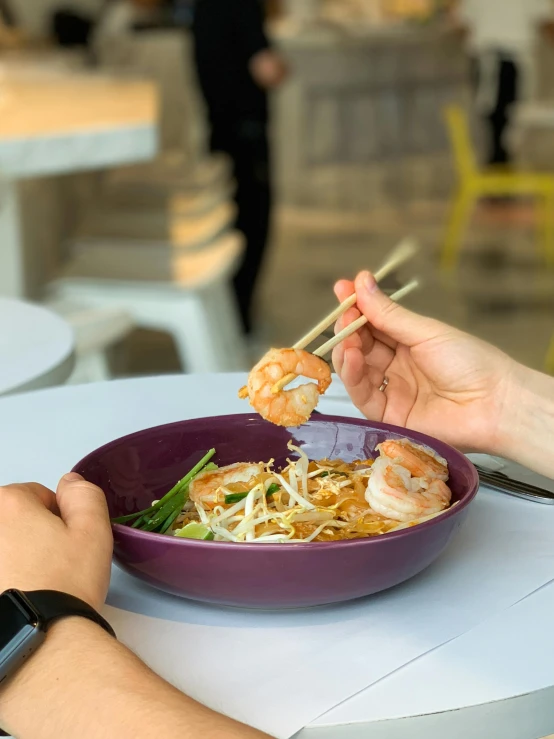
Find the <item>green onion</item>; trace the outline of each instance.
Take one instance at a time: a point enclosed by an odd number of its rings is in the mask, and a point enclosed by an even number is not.
[[[239,502],[244,499],[248,496],[249,492],[242,493],[234,493],[226,495],[224,501],[226,505],[233,504]],[[266,492],[266,498],[271,496],[280,490],[280,485],[274,483],[271,484]]]
[[[136,519],[132,525],[133,528],[148,531],[153,531],[161,526],[167,532],[166,525],[170,526],[177,516],[174,512],[182,510],[188,498],[188,489],[191,481],[199,472],[217,469],[217,465],[209,462],[215,453],[215,449],[211,449],[193,468],[190,472],[177,482],[171,490],[158,501],[147,509],[128,515],[112,519],[112,523],[126,523]],[[173,518],[168,525],[168,520]]]
[[[129,522],[141,516],[146,512],[144,511],[137,512],[112,519],[112,523],[119,523],[121,524]],[[154,506],[147,510],[151,513],[154,509]]]
[[[183,508],[176,508],[174,513],[169,516],[166,521],[160,529],[159,533],[163,534],[170,530],[173,524],[180,514],[182,509]]]
[[[151,517],[141,529],[145,531],[154,531],[165,524],[166,520],[173,515],[175,511],[181,511],[185,503],[185,492],[179,492]]]
[[[140,516],[140,518],[135,521],[132,525],[132,528],[140,528],[147,519],[150,511]]]
[[[249,493],[245,492],[243,493],[235,493],[226,495],[224,500],[225,504],[234,504],[246,498]]]

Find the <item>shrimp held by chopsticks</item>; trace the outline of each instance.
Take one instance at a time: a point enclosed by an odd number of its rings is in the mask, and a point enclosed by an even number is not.
[[[271,349],[250,372],[247,385],[239,391],[239,397],[244,399],[249,398],[252,407],[265,419],[277,425],[286,427],[299,426],[308,420],[317,405],[320,395],[326,391],[331,383],[331,370],[326,362],[310,353],[299,349]],[[308,383],[289,390],[280,389],[275,385],[285,377],[292,374],[296,376],[303,376],[317,382]]]

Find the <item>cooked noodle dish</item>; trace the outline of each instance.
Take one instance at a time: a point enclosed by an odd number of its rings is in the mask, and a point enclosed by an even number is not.
[[[289,442],[288,449],[297,456],[280,469],[276,469],[273,460],[256,463],[238,462],[219,468],[211,461],[216,451],[211,449],[197,465],[164,496],[145,510],[117,518],[113,522],[149,532],[185,538],[242,543],[294,543],[329,542],[378,536],[419,524],[441,514],[451,506],[452,493],[447,483],[449,476],[447,461],[429,447],[416,444],[406,439],[390,439],[377,446],[378,458],[348,462],[325,459],[311,461],[302,450]]]

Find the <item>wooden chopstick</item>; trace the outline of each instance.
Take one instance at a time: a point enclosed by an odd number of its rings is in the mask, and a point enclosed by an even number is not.
[[[383,266],[373,275],[378,283],[404,263],[414,256],[417,251],[417,244],[414,239],[409,238],[402,241],[392,252]],[[356,304],[356,295],[353,294],[338,306],[319,323],[297,342],[293,346],[294,349],[304,349],[351,307]]]
[[[415,255],[418,250],[418,245],[415,239],[407,238],[402,241],[392,252],[386,262],[374,275],[376,282],[378,283]]]
[[[314,355],[322,358],[334,349],[337,345],[357,331],[369,321],[365,316],[361,316],[340,332],[335,336],[313,352]],[[417,288],[419,284],[418,280],[414,280],[390,296],[390,299],[397,302]]]
[[[356,295],[355,293],[340,304],[318,324],[309,332],[297,342],[293,346],[294,349],[303,349],[306,347],[319,336],[341,316],[350,308],[356,304]]]
[[[418,249],[418,244],[413,238],[407,238],[398,244],[386,261],[374,275],[377,283],[393,272],[400,266],[414,256]],[[293,345],[293,349],[304,349],[349,309],[356,304],[356,294],[354,293],[337,307],[303,337]],[[271,391],[277,393],[296,378],[295,373],[290,373],[275,384]],[[337,340],[338,334],[313,353],[317,356],[325,356],[318,353],[332,344],[331,348],[326,350],[325,354],[330,350],[343,339]],[[360,318],[347,328],[352,330],[346,335],[348,336],[367,322],[360,323]],[[409,293],[414,288],[410,286]]]
[[[340,343],[353,334],[369,322],[365,316],[361,316],[340,332],[313,352],[314,355],[322,358],[334,349]],[[419,281],[415,279],[391,295],[390,299],[397,302],[417,288],[419,285]],[[289,383],[296,379],[297,375],[291,373],[274,384],[272,388],[272,393],[277,393],[284,389]]]

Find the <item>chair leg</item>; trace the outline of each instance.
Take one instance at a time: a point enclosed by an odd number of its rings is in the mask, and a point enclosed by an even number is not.
[[[244,343],[233,295],[228,284],[222,281],[199,290],[188,299],[186,319],[176,304],[170,318],[165,321],[166,327],[172,334],[184,368],[187,372],[210,372],[243,371],[248,368]]]
[[[210,308],[212,316],[211,320],[218,325],[218,342],[220,346],[221,360],[226,371],[243,371],[249,368],[247,357],[245,340],[242,330],[236,298],[231,286],[225,279],[214,284],[204,289],[204,300]]]
[[[451,207],[451,213],[441,256],[441,268],[445,271],[451,271],[456,265],[463,238],[464,229],[467,223],[472,205],[474,201],[473,195],[465,190],[460,190]]]
[[[229,286],[224,280],[198,290],[188,296],[186,302],[178,299],[158,319],[158,324],[171,334],[180,357],[184,371],[192,373],[209,372],[244,371],[248,366],[246,359],[244,344],[233,295]]]
[[[104,350],[97,351],[78,356],[73,374],[68,380],[68,384],[81,384],[107,381],[113,378],[112,376],[107,356]]]
[[[159,309],[151,304],[147,306],[134,306],[140,308],[141,312],[140,318],[135,317],[139,324],[146,325],[168,332],[172,337],[181,362],[183,372],[192,373],[217,372],[222,370],[219,364],[218,346],[213,337],[213,330],[201,300],[197,300],[196,296],[190,295],[183,299],[178,298],[173,301],[164,301]]]

